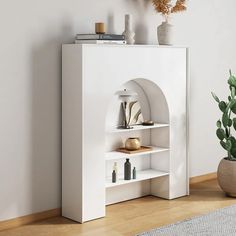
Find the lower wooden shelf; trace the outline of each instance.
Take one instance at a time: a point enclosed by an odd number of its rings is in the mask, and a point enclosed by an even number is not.
[[[164,176],[168,176],[170,174],[167,172],[165,172],[152,169],[146,169],[148,170],[137,171],[137,178],[135,179],[128,180],[124,180],[123,176],[121,177],[118,176],[117,182],[113,184],[111,178],[106,179],[106,188],[108,188],[122,185],[136,182],[150,179]]]
[[[105,156],[105,160],[108,161],[122,159],[130,158],[136,156],[140,156],[149,154],[153,154],[156,153],[169,151],[169,148],[161,147],[151,146],[147,146],[153,149],[144,152],[129,154],[116,151],[107,152]]]

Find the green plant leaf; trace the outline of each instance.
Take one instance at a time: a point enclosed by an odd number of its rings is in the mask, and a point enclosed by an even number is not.
[[[231,86],[236,87],[236,77],[231,74],[228,80],[228,84]]]
[[[226,111],[227,105],[224,101],[220,101],[218,105],[221,111],[224,112]]]
[[[215,101],[219,103],[220,102],[219,98],[214,94],[216,93],[211,92],[212,95],[215,100]]]
[[[232,144],[230,140],[229,139],[226,141],[226,145],[227,151],[230,151],[232,147]]]
[[[233,122],[232,121],[230,118],[228,121],[228,127],[231,127]]]
[[[229,105],[229,107],[230,109],[235,106],[236,102],[236,99],[232,98],[234,99],[231,99],[231,100],[228,105]]]
[[[236,101],[231,103],[233,104],[230,106],[231,111],[235,114],[236,114]],[[234,98],[234,100],[235,100],[235,99]],[[232,101],[232,100],[231,99],[231,101]]]
[[[232,136],[227,140],[230,140],[232,145],[232,146],[230,150],[230,154],[234,157],[236,157],[236,139]]]
[[[231,101],[231,96],[228,96],[228,101]]]
[[[230,140],[232,144],[232,148],[235,147],[236,149],[236,139],[232,136],[231,136],[227,139]]]
[[[230,152],[231,147],[232,149],[232,144],[230,140],[225,141],[227,142],[221,141],[220,142],[221,146],[226,150],[229,152]]]
[[[220,128],[218,128],[216,132],[217,137],[221,140],[222,140],[227,137],[226,136],[226,135],[224,130]]]
[[[233,118],[233,126],[236,131],[236,118]]]
[[[231,87],[231,95],[233,99],[235,96],[235,87]]]
[[[220,142],[221,146],[226,150],[227,150],[226,143],[227,142],[221,141]]]
[[[230,153],[235,159],[236,157],[236,140],[232,135],[229,139],[231,140],[232,146],[231,151],[230,149]]]
[[[232,147],[230,151],[231,155],[235,158],[236,158],[236,147]]]
[[[222,120],[223,126],[226,127],[228,126],[228,122],[229,118],[227,113],[223,113]]]
[[[219,119],[216,123],[216,126],[219,128],[221,128],[221,121]]]

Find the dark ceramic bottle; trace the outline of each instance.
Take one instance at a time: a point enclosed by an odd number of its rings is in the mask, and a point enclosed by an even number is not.
[[[125,163],[124,164],[124,180],[131,180],[131,163],[130,163],[128,158],[127,158]]]
[[[112,175],[112,183],[116,183],[117,179],[116,176],[116,172],[117,171],[113,170]]]

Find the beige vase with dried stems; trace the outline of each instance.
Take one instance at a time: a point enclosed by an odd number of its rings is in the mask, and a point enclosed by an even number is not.
[[[159,45],[173,45],[173,25],[171,24],[169,24],[168,20],[164,21],[163,20],[162,24],[157,27],[157,36]]]
[[[176,13],[184,11],[187,9],[186,4],[186,0],[178,0],[174,1],[170,0],[152,0],[153,5],[157,13],[160,13],[165,19],[166,20],[162,22],[162,24],[157,27],[157,33],[158,41],[160,45],[173,45],[174,34],[173,33],[173,25],[169,24],[168,20],[171,14]]]

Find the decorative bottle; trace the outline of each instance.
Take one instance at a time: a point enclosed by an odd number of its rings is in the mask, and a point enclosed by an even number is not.
[[[133,170],[133,179],[136,179],[136,167],[134,167]]]
[[[112,176],[112,183],[116,183],[117,179],[117,175],[118,171],[117,162],[114,162]]]
[[[127,158],[125,163],[124,164],[124,180],[131,180],[131,163],[130,163],[128,158]]]
[[[123,33],[124,37],[125,35],[125,39],[128,45],[129,44],[133,44],[135,43],[134,36],[135,38],[135,34],[133,30],[132,29],[132,15],[128,14],[126,14],[125,17],[125,31]]]
[[[112,175],[112,183],[116,183],[116,181],[117,179],[115,170],[113,170]]]

